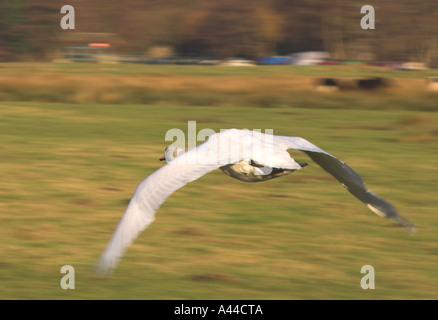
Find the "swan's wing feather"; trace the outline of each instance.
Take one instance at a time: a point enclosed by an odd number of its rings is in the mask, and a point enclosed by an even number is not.
[[[368,208],[378,215],[396,220],[401,225],[405,227],[411,232],[415,231],[416,227],[398,213],[394,206],[373,192],[367,189],[363,180],[358,173],[344,162],[340,160],[306,140],[299,137],[293,137],[275,136],[275,142],[287,149],[296,149],[304,152],[315,162],[335,178],[352,194],[361,201],[366,204]]]
[[[136,189],[125,212],[120,221],[106,249],[99,260],[97,271],[100,273],[105,274],[114,269],[127,248],[142,231],[153,222],[156,211],[165,200],[174,192],[188,183],[197,179],[220,166],[220,162],[215,160],[222,158],[215,147],[215,139],[210,139],[201,145],[188,151],[170,162],[156,171],[140,183]]]

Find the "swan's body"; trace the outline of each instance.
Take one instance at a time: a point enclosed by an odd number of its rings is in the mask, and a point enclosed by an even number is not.
[[[263,171],[261,171],[260,166],[255,165],[254,163],[243,160],[237,163],[223,166],[219,168],[227,175],[241,181],[248,182],[260,182],[265,181],[289,174],[297,169],[290,169],[272,168],[271,172],[267,174],[263,174]]]
[[[367,189],[361,177],[349,166],[335,157],[302,138],[298,137],[275,136],[261,133],[256,131],[229,129],[212,135],[202,144],[186,152],[173,146],[166,148],[165,156],[159,160],[167,160],[167,164],[156,171],[139,184],[120,222],[99,262],[99,268],[102,273],[106,273],[115,267],[127,248],[142,231],[154,220],[155,212],[168,196],[186,184],[199,178],[210,171],[220,168],[225,174],[245,182],[255,182],[264,181],[282,176],[303,168],[306,164],[296,163],[286,150],[291,149],[301,150],[340,182],[347,190],[364,203],[374,212],[381,216],[393,219],[410,231],[415,231],[415,226],[398,214],[393,206],[374,193]]]

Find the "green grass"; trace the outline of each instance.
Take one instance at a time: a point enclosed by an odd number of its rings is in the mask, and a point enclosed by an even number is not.
[[[411,97],[398,110],[396,101],[389,110],[350,108],[350,103],[371,106],[375,100],[397,97],[365,97],[351,95],[347,105],[341,96],[331,98],[337,109],[310,107],[297,99],[296,105],[265,108],[251,108],[247,105],[211,106],[190,106],[163,104],[121,104],[16,102],[6,101],[0,102],[0,233],[2,237],[0,248],[0,299],[434,299],[438,298],[438,223],[437,176],[438,116],[436,112],[416,110],[418,101]],[[158,160],[168,142],[164,141],[166,130],[179,128],[186,132],[188,120],[197,120],[197,131],[207,127],[218,131],[223,128],[274,129],[274,134],[302,136],[348,163],[361,174],[369,188],[393,203],[404,216],[419,225],[419,232],[412,236],[389,220],[381,218],[370,211],[302,153],[292,152],[296,159],[311,163],[305,169],[292,175],[257,184],[247,184],[230,178],[217,170],[175,192],[157,212],[156,221],[135,240],[112,277],[103,279],[94,275],[93,268],[116,226],[137,184],[162,165]],[[362,265],[373,265],[376,272],[376,290],[361,290]],[[76,273],[76,290],[61,290],[62,265],[73,265]]]

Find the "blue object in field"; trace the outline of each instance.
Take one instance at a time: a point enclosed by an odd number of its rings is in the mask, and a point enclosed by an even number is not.
[[[262,65],[289,65],[293,64],[295,59],[292,57],[277,57],[273,56],[275,57],[263,57],[257,60],[257,64]]]

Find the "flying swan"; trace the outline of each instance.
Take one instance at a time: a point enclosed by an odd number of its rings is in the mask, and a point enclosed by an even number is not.
[[[185,185],[218,168],[228,175],[245,182],[255,182],[264,181],[282,176],[303,168],[307,163],[296,163],[286,150],[293,149],[303,151],[315,162],[340,182],[348,191],[365,204],[371,210],[380,216],[393,219],[400,225],[405,227],[411,233],[415,232],[416,227],[400,215],[392,205],[371,191],[367,189],[361,177],[350,166],[306,140],[299,137],[278,136],[249,130],[228,129],[213,134],[203,143],[185,152],[174,145],[167,147],[164,156],[160,158],[168,163],[156,171],[140,183],[136,189],[106,249],[100,258],[97,269],[98,273],[105,274],[112,271],[117,265],[119,260],[124,254],[127,248],[142,231],[153,222],[156,211],[160,206],[171,194]]]

